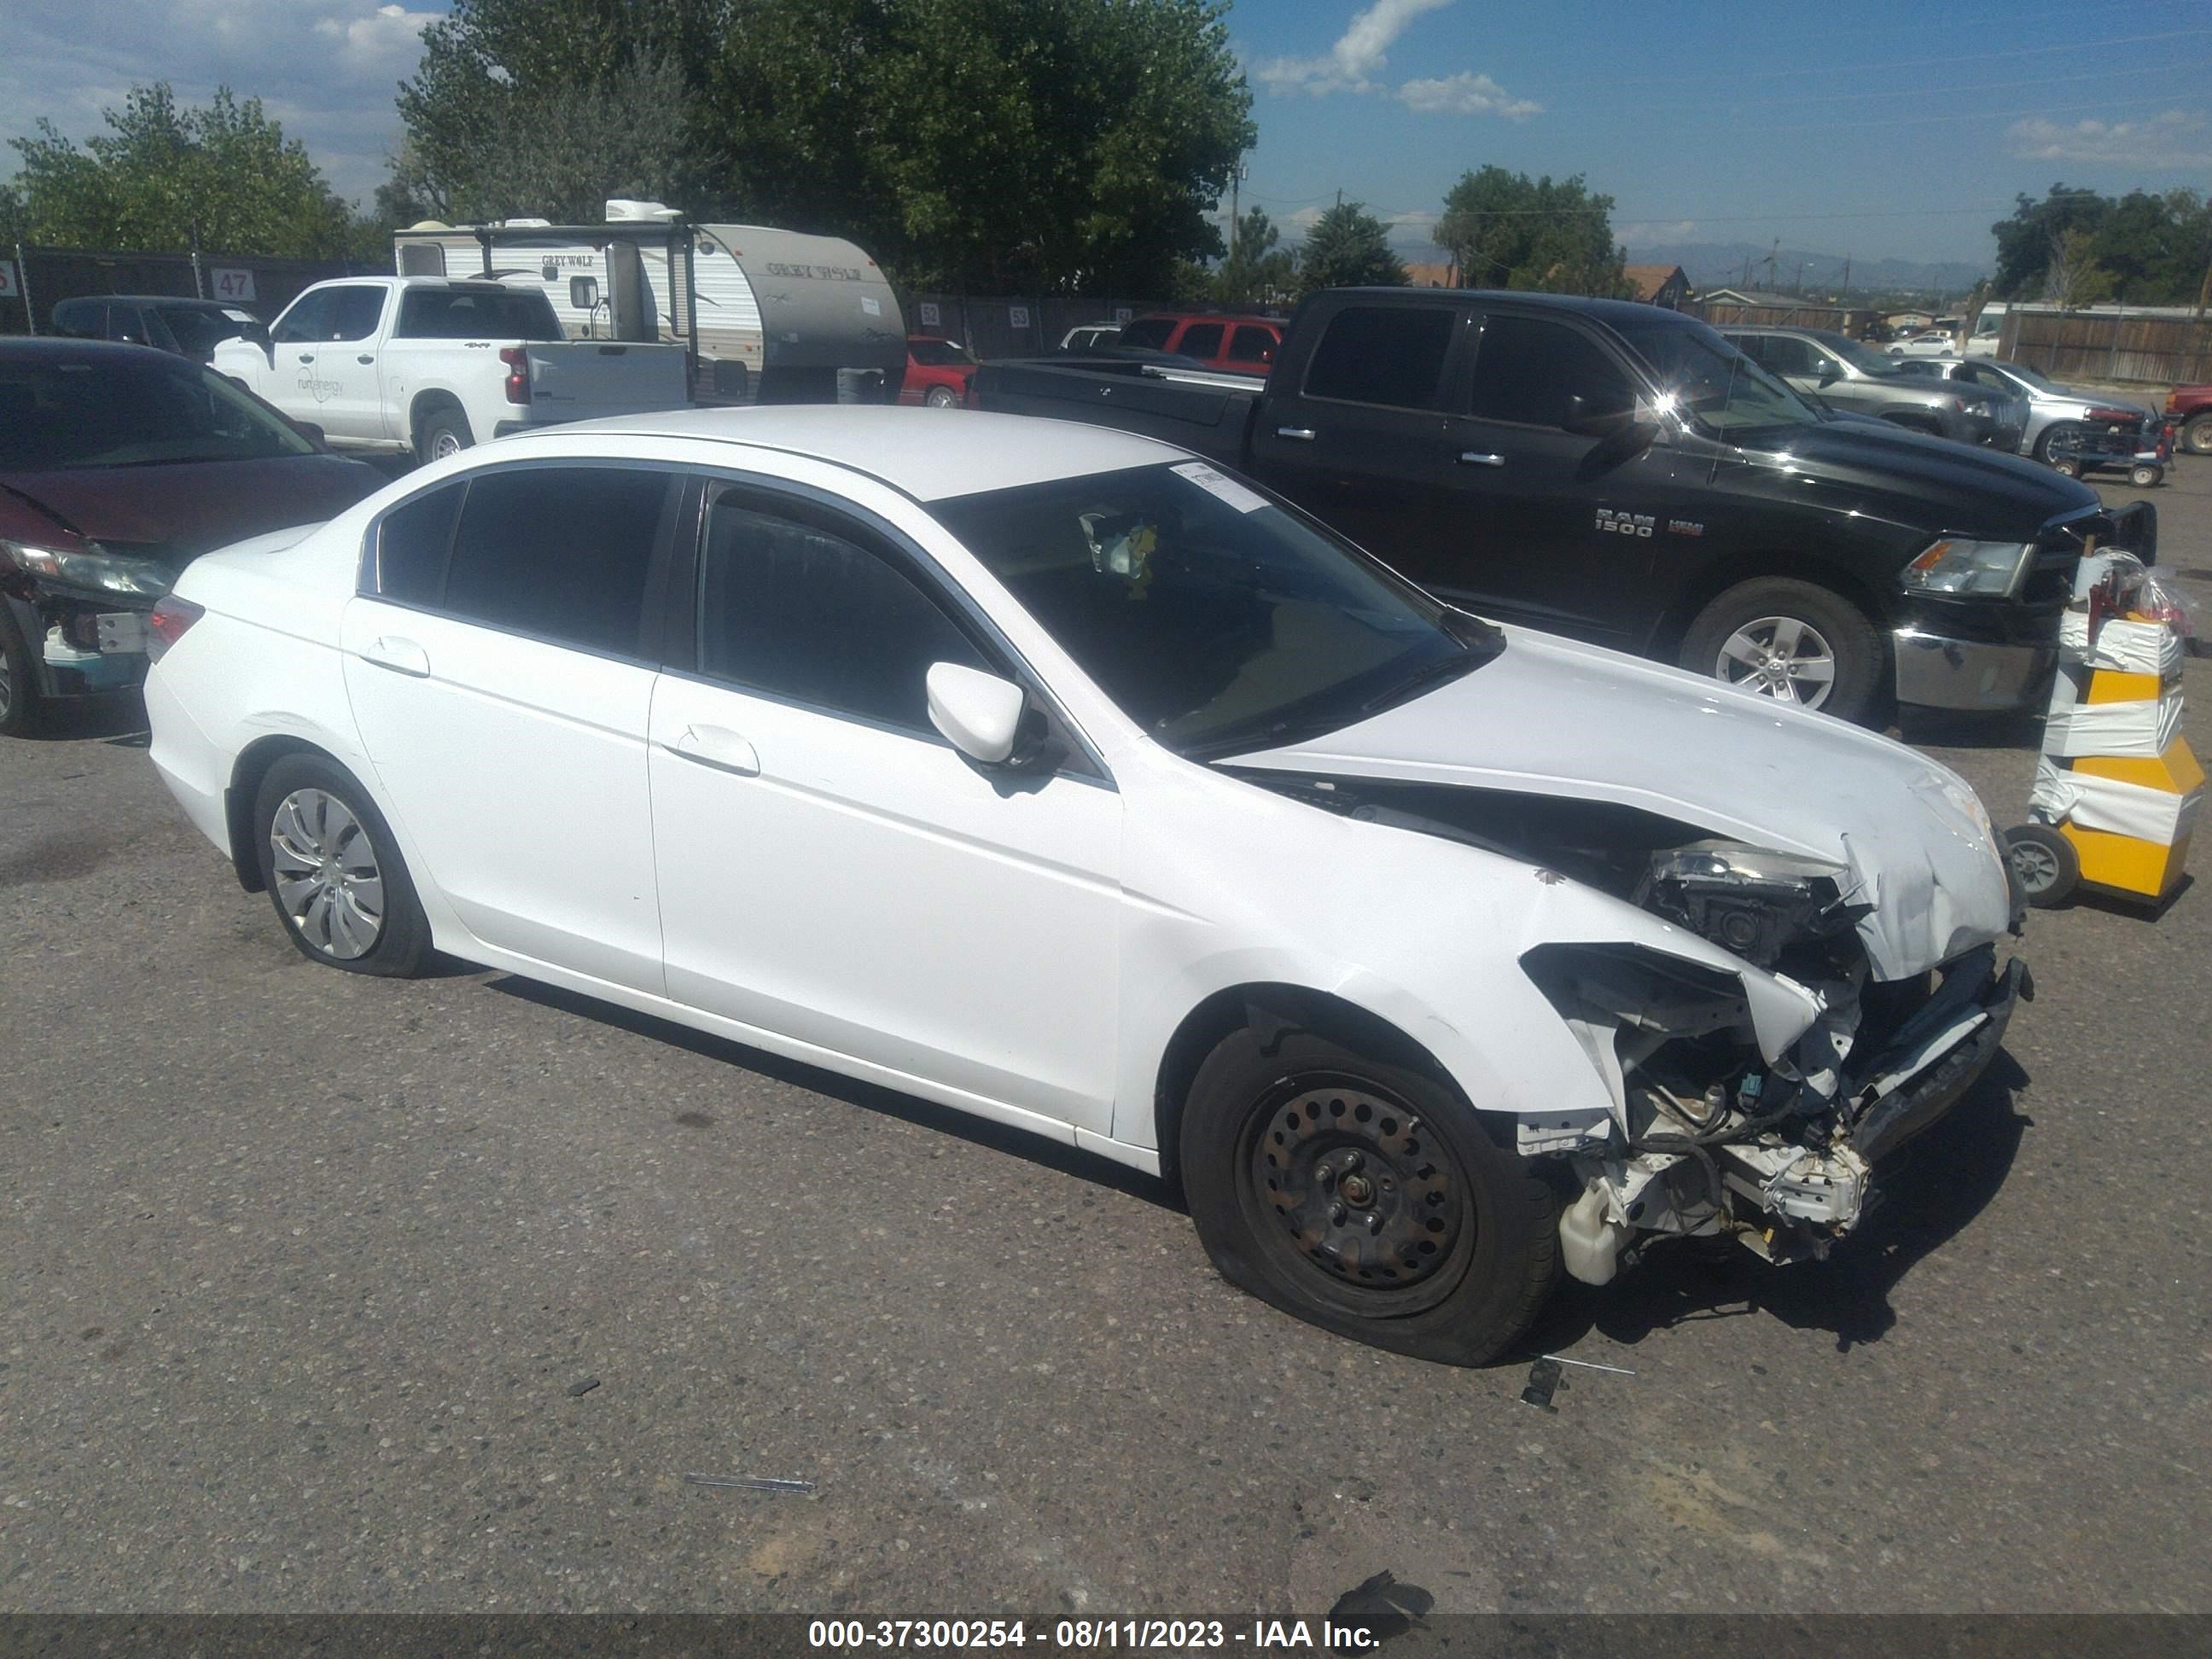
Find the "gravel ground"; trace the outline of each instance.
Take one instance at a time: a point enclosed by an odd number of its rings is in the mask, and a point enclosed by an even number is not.
[[[1531,1346],[1636,1372],[1573,1371],[1548,1414],[1519,1401],[1528,1361],[1468,1373],[1395,1358],[1327,1337],[1243,1298],[1212,1274],[1183,1217],[1152,1182],[918,1103],[486,972],[386,984],[314,969],[167,800],[123,709],[0,750],[0,1019],[9,1085],[0,1114],[0,1607],[19,1611],[568,1610],[1312,1613],[1384,1568],[1455,1610],[2212,1611],[2207,1252],[2202,1195],[2212,1182],[2206,985],[2212,910],[2193,889],[2157,919],[2094,904],[2034,916],[2023,945],[2040,987],[1993,1073],[1899,1174],[1887,1205],[1831,1262],[1784,1271],[1662,1254],[1610,1289],[1563,1297]],[[1968,775],[2002,823],[2023,814],[2033,734],[1979,727],[1909,732]],[[2212,463],[2185,459],[2160,499],[2168,561],[2212,600]],[[2190,662],[2191,734],[2212,756],[2212,663]],[[687,1471],[810,1480],[799,1496],[686,1485]]]

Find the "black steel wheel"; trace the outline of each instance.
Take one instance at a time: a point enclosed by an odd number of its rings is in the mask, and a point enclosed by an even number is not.
[[[1383,1348],[1448,1363],[1480,1365],[1497,1357],[1523,1332],[1552,1289],[1558,1270],[1557,1204],[1549,1183],[1493,1135],[1455,1088],[1402,1043],[1379,1042],[1367,1054],[1314,1031],[1282,1030],[1266,1039],[1249,1028],[1226,1037],[1200,1068],[1186,1105],[1180,1138],[1184,1187],[1201,1241],[1223,1275],[1247,1291],[1309,1322]]]
[[[2080,883],[2080,858],[2071,842],[2056,828],[2036,822],[2010,828],[2005,833],[2006,852],[2011,872],[2029,906],[2051,908],[2066,902]]]

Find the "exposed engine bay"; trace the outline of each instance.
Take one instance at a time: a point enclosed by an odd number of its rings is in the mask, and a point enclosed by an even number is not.
[[[1744,966],[1735,974],[1638,941],[1538,943],[1522,954],[1522,966],[1568,1026],[1605,1083],[1613,1109],[1519,1115],[1518,1147],[1526,1157],[1561,1160],[1575,1188],[1559,1223],[1565,1266],[1576,1279],[1605,1284],[1655,1238],[1729,1236],[1775,1263],[1823,1257],[1873,1206],[1875,1165],[1942,1115],[1994,1058],[2015,1002],[2033,996],[2024,963],[1997,963],[1994,943],[1973,944],[1929,969],[1897,979],[1876,978],[1868,942],[1881,939],[1872,884],[1844,863],[1714,836],[1709,830],[1620,802],[1365,777],[1239,770],[1248,780],[1336,815],[1462,842],[1534,867],[1539,879],[1589,886],[1729,953]],[[1781,1042],[1760,1018],[1753,991],[1790,994],[1804,1011]]]

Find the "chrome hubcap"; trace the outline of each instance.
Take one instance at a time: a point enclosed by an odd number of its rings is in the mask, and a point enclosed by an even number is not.
[[[1828,699],[1837,672],[1832,647],[1817,629],[1800,617],[1766,617],[1743,624],[1723,642],[1714,665],[1715,677],[1777,700],[1817,709]]]
[[[449,431],[441,430],[434,437],[431,447],[431,459],[434,460],[447,459],[460,453],[461,447],[457,436]]]
[[[270,830],[278,902],[303,939],[318,952],[337,960],[355,960],[374,947],[386,918],[383,885],[374,849],[363,826],[342,800],[321,790],[304,787],[288,795],[277,806]]]

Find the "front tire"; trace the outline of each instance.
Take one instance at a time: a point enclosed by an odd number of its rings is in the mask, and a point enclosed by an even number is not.
[[[43,710],[35,665],[6,600],[0,599],[0,737],[16,738],[29,736],[40,728]]]
[[[957,406],[959,399],[951,388],[940,386],[930,388],[925,396],[924,402],[927,407],[939,409],[950,409]]]
[[[1374,1346],[1442,1363],[1477,1366],[1498,1358],[1525,1331],[1552,1291],[1559,1271],[1556,1196],[1527,1162],[1495,1141],[1453,1086],[1412,1056],[1377,1059],[1313,1031],[1284,1030],[1266,1040],[1249,1027],[1225,1037],[1200,1068],[1187,1101],[1180,1133],[1181,1171],[1191,1214],[1208,1256],[1230,1283],[1297,1318]]]
[[[2146,489],[2154,487],[2163,480],[2163,469],[2158,465],[2143,465],[2134,467],[2130,473],[2130,483],[2135,487]]]
[[[1832,591],[1793,578],[1762,577],[1737,584],[1717,596],[1693,619],[1684,637],[1679,665],[1771,698],[1855,720],[1864,720],[1875,708],[1883,658],[1882,643],[1872,623],[1856,605]]]
[[[320,965],[377,976],[409,977],[422,972],[432,955],[430,929],[389,825],[359,781],[334,761],[319,754],[293,754],[271,765],[257,793],[253,820],[260,876],[289,938],[302,954]]]
[[[2180,445],[2194,454],[2212,456],[2212,413],[2198,414],[2190,419],[2182,428],[2179,440]]]

